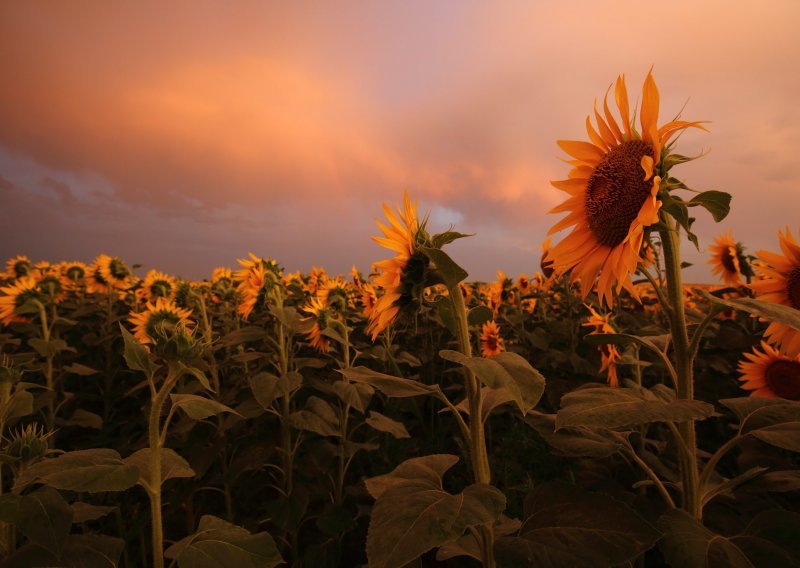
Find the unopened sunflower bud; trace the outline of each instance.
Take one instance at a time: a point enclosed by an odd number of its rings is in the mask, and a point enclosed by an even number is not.
[[[12,434],[6,445],[5,454],[20,461],[23,465],[29,465],[45,456],[49,449],[49,439],[53,433],[46,433],[43,427],[36,423],[25,426]]]

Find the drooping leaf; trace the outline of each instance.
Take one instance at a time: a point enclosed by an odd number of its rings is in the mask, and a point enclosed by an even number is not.
[[[384,374],[362,366],[359,366],[339,371],[351,381],[365,383],[370,385],[387,396],[400,398],[424,395],[436,395],[440,390],[438,385],[428,385],[412,380]]]
[[[713,295],[704,290],[698,290],[696,291],[713,303],[720,304],[728,307],[747,312],[765,319],[785,325],[795,330],[800,331],[800,311],[785,305],[767,301],[750,298],[728,299],[723,299]]]
[[[63,568],[118,568],[119,560],[125,544],[122,539],[102,535],[88,534],[75,534],[67,536],[60,556],[55,555],[44,548],[31,543],[26,544],[4,561],[3,568],[49,568],[56,566]]]
[[[366,409],[370,402],[374,393],[373,387],[365,383],[350,383],[342,381],[338,381],[330,385],[331,392],[335,394],[339,399],[362,413],[366,411]]]
[[[697,206],[702,206],[709,212],[717,223],[723,220],[730,213],[730,204],[732,196],[726,192],[712,190],[699,193],[686,203],[688,207]]]
[[[323,436],[335,436],[339,435],[338,426],[339,422],[335,412],[331,406],[324,400],[315,396],[311,396],[307,401],[304,409],[291,413],[288,418],[289,424],[296,429],[311,431]]]
[[[176,560],[179,568],[271,568],[284,562],[272,537],[266,532],[252,534],[245,529],[213,516],[205,514],[200,521],[197,532],[175,543],[165,551],[165,557]]]
[[[104,448],[100,449],[79,450],[65,453],[53,458],[43,459],[26,468],[15,482],[15,490],[19,491],[33,483],[43,483],[57,489],[91,493],[111,491],[123,491],[135,485],[138,479],[138,472],[136,468],[122,460],[118,452],[111,449]]]
[[[195,420],[201,420],[225,412],[240,416],[240,414],[231,408],[212,399],[190,394],[170,394],[170,398],[174,406],[181,409],[191,418]]]
[[[76,375],[83,376],[91,376],[100,372],[87,366],[77,363],[73,363],[64,367],[65,371]]]
[[[607,428],[617,428],[655,422],[680,422],[705,419],[714,412],[714,407],[708,403],[692,400],[676,400],[669,402],[642,388],[632,387],[613,388],[604,386],[578,389],[565,395],[561,401],[562,409],[558,411],[556,421],[557,429],[577,426]]]
[[[278,398],[285,396],[298,389],[302,384],[302,377],[299,373],[291,372],[283,379],[271,373],[265,372],[261,372],[249,377],[248,381],[252,392],[257,402],[266,410],[271,408],[273,402]]]
[[[117,509],[116,507],[110,506],[93,505],[81,502],[76,502],[71,505],[73,512],[73,523],[81,523],[97,519],[107,515]]]
[[[401,568],[427,551],[457,539],[470,527],[493,522],[499,517],[505,507],[505,497],[500,491],[490,485],[478,483],[468,486],[462,493],[454,495],[445,491],[442,486],[441,473],[454,463],[453,456],[426,456],[410,464],[406,462],[387,475],[379,485],[381,489],[371,516],[367,537],[367,555],[371,568]],[[413,470],[418,470],[422,476],[414,478],[404,477]],[[398,469],[407,464],[400,476]]]
[[[468,273],[461,267],[446,253],[442,249],[427,247],[420,247],[421,252],[427,256],[436,267],[437,271],[448,288],[453,288],[468,277]]]
[[[152,378],[160,367],[150,358],[150,354],[142,343],[130,333],[120,324],[120,330],[124,340],[124,357],[129,369],[143,372],[148,378]]]
[[[561,482],[549,482],[537,486],[525,501],[525,518],[517,536],[497,539],[496,552],[501,565],[516,566],[541,566],[571,568],[587,568],[606,567],[624,564],[650,548],[659,538],[659,532],[628,506],[607,495],[585,491],[576,486]]]
[[[369,416],[365,421],[371,427],[381,432],[385,432],[390,434],[395,438],[399,439],[404,438],[410,438],[410,435],[403,424],[375,411],[370,411]]]
[[[468,324],[470,326],[481,326],[488,321],[492,320],[493,316],[492,310],[486,306],[480,305],[469,310],[467,318]]]
[[[552,447],[556,454],[568,457],[584,457],[605,458],[615,454],[625,449],[626,441],[624,434],[605,429],[595,429],[583,427],[565,428],[555,430],[556,419],[555,415],[544,414],[536,412],[531,412],[525,417],[525,421],[536,430],[543,439]]]
[[[457,456],[446,454],[433,454],[404,461],[389,473],[367,479],[365,483],[368,491],[375,500],[379,499],[388,489],[412,480],[424,480],[433,483],[440,483],[444,473],[455,465],[460,460]]]
[[[446,245],[458,239],[473,236],[472,234],[464,234],[459,232],[453,231],[447,231],[434,235],[431,239],[434,248],[441,248]]]

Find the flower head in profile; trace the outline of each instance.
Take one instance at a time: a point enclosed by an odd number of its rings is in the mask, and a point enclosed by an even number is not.
[[[379,298],[370,315],[367,331],[374,341],[383,330],[396,321],[401,312],[418,304],[425,288],[425,274],[430,262],[427,256],[420,251],[420,244],[428,241],[423,222],[421,225],[417,217],[416,202],[411,201],[405,192],[403,207],[394,211],[387,205],[383,206],[389,225],[377,222],[384,237],[373,237],[374,241],[395,253],[395,257],[374,263],[378,273],[373,281],[374,285],[382,289],[383,293]]]
[[[743,277],[749,279],[751,275],[749,264],[742,245],[735,240],[731,232],[727,231],[715,239],[714,244],[709,246],[711,257],[708,262],[712,268],[712,273],[721,278],[726,285],[735,287],[741,285]]]
[[[333,311],[318,297],[312,297],[308,303],[301,310],[309,315],[302,320],[310,325],[306,334],[310,346],[321,353],[327,353],[330,348],[330,339],[323,334],[329,325],[331,320],[336,317]]]
[[[60,275],[61,282],[65,290],[71,291],[81,289],[86,286],[86,280],[89,274],[90,268],[85,263],[77,261],[65,262],[59,265]]]
[[[765,342],[761,342],[762,352],[755,348],[752,353],[745,354],[745,360],[739,363],[739,370],[741,374],[742,388],[751,391],[750,396],[772,398],[778,397],[796,401],[800,399],[800,355],[791,357],[780,352]]]
[[[617,361],[621,360],[621,355],[615,345],[611,344],[603,344],[597,347],[601,355],[601,365],[600,372],[607,372],[607,378],[608,382],[611,387],[619,387],[619,382],[616,365]],[[611,317],[610,313],[603,315],[600,314],[590,306],[586,305],[590,312],[590,316],[587,321],[581,326],[592,328],[591,334],[614,334],[618,332],[612,325],[610,321]]]
[[[480,339],[482,357],[491,357],[500,353],[505,350],[504,341],[500,335],[500,328],[492,319],[483,323]]]
[[[516,282],[517,288],[519,292],[522,296],[528,295],[532,290],[532,284],[530,278],[524,273],[519,275]]]
[[[237,307],[237,312],[246,321],[257,306],[264,306],[267,300],[268,296],[280,282],[279,278],[269,269],[260,263],[247,269],[246,274],[242,275],[237,274],[237,278],[244,276],[245,279],[239,283],[238,290],[241,299]]]
[[[41,290],[36,280],[30,276],[23,276],[8,286],[0,287],[0,323],[7,325],[17,322],[24,322],[31,321],[27,317],[18,313],[22,307],[31,302],[36,301],[43,303],[47,301],[46,295]]]
[[[751,284],[751,288],[755,291],[757,299],[779,303],[800,310],[800,247],[787,227],[785,233],[778,232],[782,254],[765,251],[757,251],[759,261],[753,262],[757,277]],[[772,343],[776,344],[786,353],[792,356],[800,354],[800,332],[780,323],[772,322],[765,332],[765,337]]]
[[[125,263],[119,257],[112,257],[105,254],[101,254],[95,259],[94,264],[95,277],[98,283],[104,285],[106,289],[111,288],[118,290],[126,290],[131,284],[132,273]]]
[[[561,273],[571,270],[571,281],[582,281],[581,292],[584,298],[595,285],[601,301],[609,305],[613,298],[615,284],[617,294],[623,287],[635,295],[630,274],[637,272],[645,229],[657,223],[662,202],[658,197],[662,179],[667,173],[664,158],[669,154],[670,140],[677,134],[690,127],[703,128],[702,123],[677,120],[658,126],[659,93],[652,75],[648,73],[643,86],[640,118],[641,134],[633,126],[624,76],[616,80],[615,96],[620,115],[620,122],[612,114],[604,98],[602,115],[596,107],[593,114],[598,128],[593,127],[590,117],[585,118],[589,141],[558,140],[558,146],[573,158],[567,162],[572,166],[567,180],[551,182],[553,186],[567,193],[570,197],[550,213],[569,213],[551,228],[550,234],[572,227],[572,231],[549,251],[547,256],[556,272]]]
[[[23,255],[18,255],[6,261],[7,274],[12,278],[17,279],[29,275],[33,269],[33,265],[28,257]]]
[[[151,344],[157,339],[159,326],[179,326],[191,328],[193,322],[189,319],[192,314],[190,310],[180,308],[173,301],[159,296],[154,302],[148,302],[144,311],[131,314],[128,319],[134,326],[134,335],[142,344]]]

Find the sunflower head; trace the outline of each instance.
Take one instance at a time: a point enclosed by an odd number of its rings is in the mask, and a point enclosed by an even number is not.
[[[714,244],[709,246],[711,257],[708,262],[712,267],[712,272],[723,280],[727,286],[741,286],[743,277],[749,281],[752,275],[749,263],[744,251],[743,245],[735,240],[731,232],[727,231],[715,239]]]
[[[621,354],[615,345],[611,344],[602,344],[598,346],[601,357],[601,365],[600,372],[607,372],[607,379],[610,386],[615,388],[619,386],[619,381],[616,367],[617,361],[621,360]],[[609,313],[602,315],[589,305],[586,305],[590,312],[590,316],[582,326],[592,328],[591,334],[614,334],[618,332],[611,323],[611,314]]]
[[[369,318],[377,303],[378,297],[374,286],[370,283],[364,283],[361,288],[361,294],[360,296],[364,317]]]
[[[568,212],[567,216],[550,229],[551,234],[573,226],[571,232],[548,252],[547,257],[557,273],[571,271],[571,281],[582,281],[581,291],[584,298],[593,287],[598,277],[597,290],[602,302],[611,303],[615,283],[617,294],[623,287],[634,293],[630,275],[637,270],[645,229],[658,222],[661,205],[662,179],[668,179],[668,168],[682,160],[668,159],[671,149],[670,140],[676,134],[690,127],[703,128],[701,122],[672,121],[658,127],[659,95],[652,73],[648,73],[643,89],[640,116],[641,135],[635,128],[631,117],[624,77],[617,78],[615,95],[621,121],[614,118],[604,98],[602,116],[595,105],[594,115],[597,129],[587,115],[586,128],[590,141],[559,140],[558,145],[573,158],[567,162],[572,166],[567,180],[551,182],[570,197],[554,209],[550,213]]]
[[[318,288],[316,296],[320,299],[321,303],[340,313],[346,311],[350,304],[350,293],[348,289],[347,284],[340,276],[334,279],[328,279]]]
[[[32,423],[20,428],[16,431],[11,433],[11,435],[5,446],[3,453],[12,458],[16,462],[28,466],[46,456],[49,451],[50,438],[53,432],[46,432],[43,426],[36,423]]]
[[[86,283],[86,278],[89,272],[89,268],[86,264],[76,261],[74,262],[66,262],[61,264],[60,267],[61,282],[65,289],[70,290],[75,290],[83,287]]]
[[[176,282],[173,277],[153,269],[148,272],[137,291],[137,298],[144,301],[154,301],[158,298],[164,298],[169,299],[174,297],[176,290]]]
[[[751,396],[773,398],[782,398],[795,401],[800,400],[800,355],[792,357],[782,353],[765,342],[761,342],[762,350],[754,349],[753,353],[745,354],[745,360],[740,362],[739,367],[743,389],[751,391]]]
[[[327,353],[330,348],[330,339],[323,334],[335,317],[335,313],[327,306],[325,305],[319,297],[312,297],[308,304],[303,307],[302,311],[309,315],[301,320],[308,324],[307,338],[311,347],[321,353]]]
[[[35,305],[36,301],[41,304],[47,303],[48,297],[39,287],[38,283],[32,276],[23,276],[11,285],[0,288],[0,323],[7,325],[17,322],[22,323],[30,321],[24,314],[38,311]]]
[[[234,274],[235,281],[239,283],[240,288],[243,287],[253,272],[258,271],[262,274],[269,275],[270,279],[276,282],[281,280],[283,270],[276,260],[265,257],[258,257],[252,253],[248,253],[248,259],[238,259],[237,261],[242,268]]]
[[[116,289],[124,289],[129,286],[132,275],[131,271],[123,261],[118,257],[112,257],[108,255],[102,254],[95,259],[95,264],[96,268],[99,273],[101,283]]]
[[[759,260],[754,263],[756,278],[751,284],[751,288],[755,291],[757,299],[779,303],[800,310],[800,247],[787,227],[784,233],[778,232],[782,254],[765,251],[757,251]],[[778,322],[771,322],[764,335],[772,342],[776,344],[786,353],[791,356],[800,355],[800,332]]]
[[[144,311],[131,314],[128,319],[134,326],[134,335],[142,344],[153,344],[157,338],[164,337],[168,330],[180,328],[185,330],[190,329],[192,325],[190,318],[191,314],[190,310],[180,308],[172,301],[165,298],[158,298],[153,302],[148,302]]]
[[[29,258],[23,255],[19,255],[7,260],[6,265],[8,274],[13,278],[16,279],[29,275],[33,269],[33,265],[29,259]]]
[[[49,274],[38,280],[38,288],[49,303],[59,303],[64,299],[65,295],[64,285],[61,278],[55,274]]]
[[[222,283],[230,287],[233,283],[233,273],[231,269],[224,267],[217,267],[212,270],[211,281],[212,285],[215,284]]]
[[[480,338],[481,346],[481,353],[483,357],[491,357],[504,351],[504,341],[500,335],[500,328],[492,319],[483,324]]]

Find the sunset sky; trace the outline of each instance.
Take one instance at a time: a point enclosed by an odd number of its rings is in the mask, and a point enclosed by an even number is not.
[[[727,228],[752,251],[777,248],[777,229],[800,229],[800,169],[795,145],[800,137],[800,1],[753,2],[692,0],[665,2],[469,2],[465,1],[345,2],[3,2],[0,10],[0,259],[23,253],[35,260],[89,260],[103,252],[189,278],[204,278],[217,265],[231,266],[249,251],[276,258],[288,271],[323,266],[331,272],[345,272],[354,264],[364,271],[388,253],[370,240],[383,202],[398,203],[405,188],[431,213],[432,228],[477,233],[447,249],[477,279],[491,279],[499,268],[512,275],[537,270],[544,234],[561,217],[547,214],[565,195],[548,184],[568,173],[555,139],[585,139],[584,120],[618,74],[625,72],[632,100],[639,97],[644,76],[652,65],[661,94],[661,121],[669,120],[685,106],[682,118],[711,120],[710,133],[688,132],[678,141],[681,154],[709,153],[704,158],[672,171],[692,188],[725,190],[734,196],[731,216],[718,226],[702,211],[695,226],[703,247]],[[685,245],[689,281],[713,281],[702,256]]]

